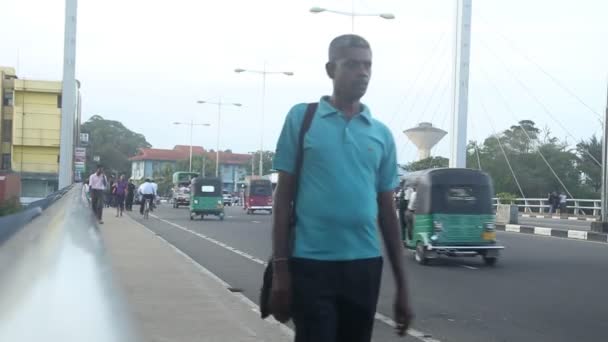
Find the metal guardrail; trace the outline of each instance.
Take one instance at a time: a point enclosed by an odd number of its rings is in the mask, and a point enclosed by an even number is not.
[[[24,207],[22,211],[9,215],[0,217],[0,244],[6,240],[23,226],[39,215],[40,213],[66,194],[73,186],[70,186],[55,192],[42,199],[33,202]]]
[[[128,342],[140,340],[135,331],[122,294],[115,286],[110,267],[91,211],[82,200],[79,186],[62,195],[61,199],[37,219],[32,221],[0,246],[0,341],[20,341],[105,342],[109,341]]]
[[[600,216],[601,212],[601,200],[597,199],[567,199],[567,208],[566,213],[560,213],[563,214],[590,216]],[[551,206],[546,198],[517,198],[515,201],[515,205],[519,206],[519,211],[525,213],[549,214]],[[500,203],[498,198],[493,198],[493,206],[496,207]]]

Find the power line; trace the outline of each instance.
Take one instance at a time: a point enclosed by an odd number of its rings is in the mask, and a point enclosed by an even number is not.
[[[580,103],[584,106],[591,112],[597,116],[599,120],[603,123],[603,119],[601,115],[585,102],[571,90],[562,84],[557,78],[553,76],[527,55],[510,39],[496,29],[494,29],[490,23],[482,17],[479,18],[486,23],[494,32],[497,35],[507,42],[509,47],[513,50],[521,54],[525,59],[536,67],[544,74],[548,77],[559,87],[573,97]]]
[[[498,94],[508,112],[510,113],[514,120],[518,121],[514,113],[508,104],[506,100],[503,95],[495,84],[491,82],[484,68],[480,66],[481,70],[489,84],[493,87]],[[552,173],[561,185],[571,198],[575,198],[570,192],[554,170],[538,147],[536,151],[541,157]],[[516,126],[519,127],[527,138],[530,143],[533,143],[534,141],[529,135],[527,131],[521,125]]]
[[[481,38],[480,40],[481,45],[485,47],[503,66],[507,70],[508,74],[512,76],[525,91],[525,93],[537,103],[551,119],[559,125],[572,139],[577,140],[560,121],[553,114],[549,109],[534,93],[517,75],[513,70],[509,68],[505,61],[498,56]],[[586,149],[583,151],[601,168],[601,163]]]

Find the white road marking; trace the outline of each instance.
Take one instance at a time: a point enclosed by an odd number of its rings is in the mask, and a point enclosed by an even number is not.
[[[522,214],[521,217],[525,218],[529,218],[532,217],[528,214]]]
[[[258,224],[262,222],[258,221],[251,221],[253,223],[255,223]]]
[[[424,333],[410,328],[407,333],[411,336],[420,340],[420,341],[427,342],[440,342],[440,341],[431,337],[431,335],[427,334]],[[391,318],[386,316],[379,313],[375,313],[375,319],[384,323],[394,328],[397,326],[396,322],[391,319]]]
[[[586,221],[591,222],[595,222],[598,220],[595,218],[586,218]]]
[[[472,266],[466,265],[460,265],[461,267],[473,270],[477,270],[478,268]]]
[[[568,220],[578,220],[578,217],[568,217]]]
[[[179,229],[197,236],[235,253],[266,267],[266,262],[254,257],[249,254],[229,246],[205,235],[191,230],[169,221],[163,219],[151,213],[150,216]],[[205,268],[180,250],[175,246],[171,244],[157,235],[161,239],[174,248],[178,250],[178,252],[186,257],[191,262],[195,263],[204,273],[212,275],[213,278],[219,280],[226,288],[230,287],[227,283]],[[409,328],[407,334],[423,342],[442,342],[438,340],[431,338],[431,335]],[[375,317],[378,320],[392,327],[396,327],[398,325],[392,319],[380,313],[376,312]],[[259,312],[259,307],[245,296],[241,293],[235,293],[235,295],[239,296],[257,312]],[[283,332],[288,333],[284,329],[290,330],[290,337],[293,337],[293,330],[287,326],[280,323],[272,318],[267,319],[272,323],[275,322],[280,325]]]
[[[534,227],[534,234],[539,235],[547,236],[551,236],[551,234],[552,228],[538,227]]]
[[[508,224],[505,226],[505,230],[509,232],[520,232],[520,226],[518,225]]]
[[[584,240],[588,239],[587,238],[587,233],[588,232],[584,231],[568,230],[568,238]]]
[[[552,219],[561,219],[561,216],[551,216]]]

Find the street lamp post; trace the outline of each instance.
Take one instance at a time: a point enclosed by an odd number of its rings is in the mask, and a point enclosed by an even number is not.
[[[254,73],[262,75],[262,97],[261,120],[260,148],[259,175],[263,177],[263,158],[264,136],[264,125],[265,105],[265,101],[266,75],[273,74],[282,74],[288,76],[293,76],[295,73],[288,71],[270,71],[266,70],[266,63],[264,62],[262,70],[254,70],[238,68],[234,70],[236,73],[240,73],[247,72]]]
[[[232,103],[222,102],[220,98],[217,102],[200,100],[196,102],[199,104],[206,104],[217,105],[218,109],[217,135],[216,150],[216,177],[219,177],[219,149],[220,142],[221,120],[221,107],[227,105],[235,106],[240,107],[243,105],[239,103]]]
[[[189,161],[189,172],[192,172],[192,161],[193,135],[193,127],[196,126],[203,126],[208,127],[211,125],[207,123],[196,123],[192,120],[189,122],[175,122],[172,124],[177,125],[185,125],[190,126],[190,140]]]
[[[354,27],[355,17],[359,16],[378,17],[389,20],[395,19],[395,15],[391,13],[361,13],[355,12],[354,4],[354,0],[352,2],[352,9],[350,12],[344,11],[333,10],[320,7],[312,7],[309,11],[316,14],[318,13],[327,12],[341,15],[350,16],[351,18],[351,31],[354,32]]]

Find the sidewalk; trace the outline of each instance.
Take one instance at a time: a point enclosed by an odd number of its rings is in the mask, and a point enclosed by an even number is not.
[[[101,234],[116,277],[125,294],[138,330],[145,341],[199,342],[204,341],[230,342],[247,341],[287,342],[292,339],[281,325],[275,322],[261,320],[253,307],[242,300],[242,296],[230,292],[222,282],[158,237],[152,232],[126,215],[121,218],[115,218],[112,209],[104,213],[105,224],[100,227]]]

